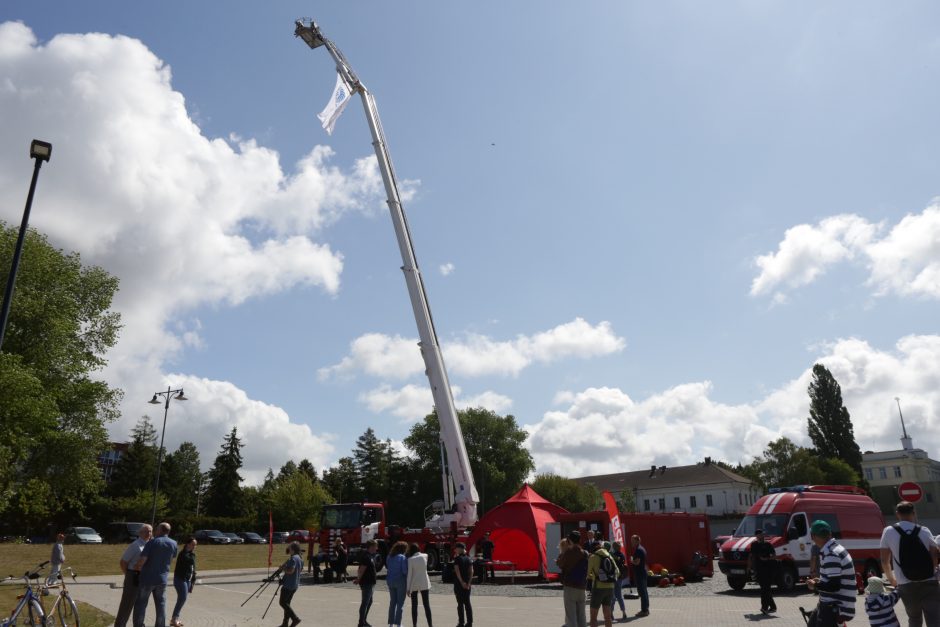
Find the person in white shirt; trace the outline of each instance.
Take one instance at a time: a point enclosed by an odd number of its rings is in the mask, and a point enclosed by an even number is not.
[[[122,595],[114,625],[116,627],[126,627],[127,623],[131,616],[138,594],[138,584],[139,572],[136,568],[143,549],[152,536],[152,526],[144,523],[138,531],[138,538],[127,547],[122,555],[119,564],[124,576]]]
[[[411,543],[407,552],[408,564],[406,587],[406,592],[411,598],[412,621],[413,627],[417,627],[418,611],[417,597],[420,592],[428,627],[432,627],[432,617],[429,600],[430,579],[427,572],[427,554],[421,553],[416,543]]]
[[[892,585],[897,586],[908,617],[910,627],[920,627],[925,619],[928,626],[940,625],[940,586],[936,574],[940,552],[937,543],[929,529],[916,524],[916,518],[913,504],[902,500],[896,507],[895,511],[899,522],[884,529],[880,543],[882,568],[885,576]],[[906,558],[901,549],[902,541],[901,533],[909,536],[915,533],[924,548],[916,552],[909,552]]]

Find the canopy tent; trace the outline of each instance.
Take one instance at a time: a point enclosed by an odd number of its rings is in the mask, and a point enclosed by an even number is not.
[[[556,521],[559,514],[568,513],[565,509],[548,501],[535,492],[529,485],[525,484],[520,491],[500,505],[487,512],[474,528],[468,540],[468,548],[478,544],[487,530],[491,533],[490,539],[495,543],[493,561],[505,561],[512,562],[517,570],[539,571],[542,575],[547,572],[547,561],[544,548],[546,541],[545,536],[547,523]]]

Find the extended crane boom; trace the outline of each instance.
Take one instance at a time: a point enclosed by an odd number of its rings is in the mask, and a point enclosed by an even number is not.
[[[336,65],[336,69],[353,92],[360,95],[372,135],[374,148],[387,195],[387,201],[403,263],[402,267],[419,334],[419,343],[440,425],[440,440],[442,455],[442,478],[444,485],[444,507],[433,511],[426,522],[428,527],[447,528],[453,523],[461,527],[473,525],[478,519],[477,506],[479,499],[473,478],[445,367],[421,274],[418,265],[390,156],[374,98],[359,79],[342,53],[321,31],[314,21],[296,20],[295,36],[299,37],[313,49],[323,46],[328,50]]]

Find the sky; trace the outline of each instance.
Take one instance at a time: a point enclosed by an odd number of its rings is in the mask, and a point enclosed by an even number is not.
[[[398,444],[432,407],[398,251],[362,107],[354,98],[329,136],[316,118],[335,86],[335,68],[325,49],[311,50],[293,35],[294,19],[313,16],[376,97],[458,407],[480,406],[517,417],[538,471],[577,476],[694,463],[706,456],[745,464],[780,435],[807,445],[808,387],[813,363],[824,363],[839,380],[861,450],[899,449],[898,398],[915,445],[940,459],[940,155],[938,151],[940,84],[940,6],[930,2],[504,2],[452,3],[416,2],[94,2],[7,0],[0,9],[0,219],[18,225],[32,169],[27,147],[33,137],[53,143],[52,160],[41,173],[30,222],[55,244],[119,276],[123,331],[99,376],[126,392],[111,437],[122,442],[142,415],[162,424],[161,408],[146,404],[155,391],[182,387],[190,401],[170,403],[166,447],[195,442],[207,469],[232,426],[243,437],[244,477],[253,484],[289,459],[308,458],[321,470],[349,452],[367,427]]]

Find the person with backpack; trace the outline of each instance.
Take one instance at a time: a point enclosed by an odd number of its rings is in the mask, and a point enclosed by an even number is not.
[[[884,529],[880,543],[882,568],[885,576],[892,585],[897,586],[908,617],[909,627],[921,627],[925,619],[928,626],[940,625],[940,586],[936,574],[940,550],[929,529],[917,524],[913,503],[902,501],[894,509],[899,522]]]
[[[600,543],[595,541],[590,548],[591,554],[588,561],[588,578],[591,582],[590,619],[591,627],[597,627],[598,610],[602,608],[605,627],[612,627],[612,607],[614,584],[619,578],[619,572],[614,560],[606,548]]]
[[[588,553],[580,547],[581,536],[578,531],[572,531],[567,537],[569,544],[556,560],[556,564],[561,570],[561,581],[563,585],[563,598],[565,613],[565,627],[586,627],[586,618],[585,607],[586,599],[585,590],[588,566]]]

